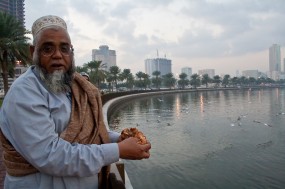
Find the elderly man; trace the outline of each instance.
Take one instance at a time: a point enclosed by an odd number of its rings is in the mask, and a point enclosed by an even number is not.
[[[138,139],[132,137],[121,141],[120,134],[106,130],[103,121],[102,108],[100,94],[96,88],[79,74],[75,72],[73,48],[65,21],[59,17],[50,15],[42,17],[35,21],[32,27],[33,45],[30,49],[33,59],[34,66],[30,67],[25,73],[14,82],[4,100],[0,113],[0,124],[1,128],[0,137],[3,149],[3,159],[7,172],[4,184],[6,189],[19,188],[37,189],[66,188],[74,189],[95,188],[105,188],[106,180],[108,171],[106,166],[117,161],[121,158],[126,159],[138,159],[149,158],[150,144],[138,144]]]

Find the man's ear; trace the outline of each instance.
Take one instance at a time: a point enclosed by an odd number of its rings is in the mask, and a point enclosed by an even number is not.
[[[33,56],[33,54],[35,50],[35,46],[31,45],[30,48],[30,54],[32,58]]]

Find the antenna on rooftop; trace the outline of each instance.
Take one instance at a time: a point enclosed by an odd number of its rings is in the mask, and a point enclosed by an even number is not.
[[[157,58],[159,58],[158,48],[157,51]]]

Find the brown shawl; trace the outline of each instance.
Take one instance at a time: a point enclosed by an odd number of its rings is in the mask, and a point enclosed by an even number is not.
[[[72,106],[70,120],[68,125],[64,131],[59,136],[70,143],[91,144],[101,144],[110,142],[107,130],[103,122],[102,105],[100,94],[97,88],[76,72],[74,75],[74,80],[71,87],[72,91]],[[0,130],[0,139],[2,144],[3,150],[3,158],[6,169],[9,175],[16,176],[23,176],[37,172],[39,171],[35,168],[20,155],[6,138]],[[99,179],[104,179],[103,184],[106,178],[107,174],[106,168],[102,169],[102,175],[105,176]]]

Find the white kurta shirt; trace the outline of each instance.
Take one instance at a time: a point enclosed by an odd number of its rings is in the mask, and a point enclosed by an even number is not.
[[[114,143],[98,145],[94,145],[71,144],[59,137],[60,133],[65,129],[69,122],[71,110],[71,103],[65,93],[55,95],[49,92],[45,87],[37,75],[36,68],[32,66],[12,84],[3,102],[0,112],[0,124],[2,132],[18,152],[40,172],[21,177],[14,177],[7,174],[4,185],[5,189],[19,189],[23,188],[32,189],[61,189],[65,188],[72,189],[81,189],[98,188],[98,173],[102,166],[108,165],[119,160],[119,153],[118,144]],[[112,142],[116,142],[120,134],[109,131],[109,135]]]

